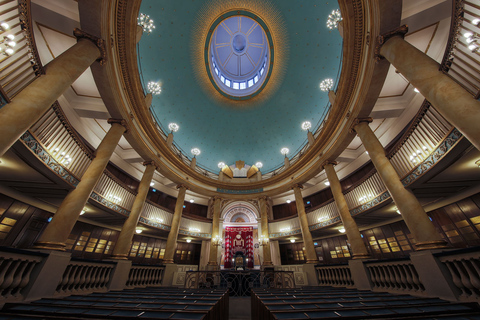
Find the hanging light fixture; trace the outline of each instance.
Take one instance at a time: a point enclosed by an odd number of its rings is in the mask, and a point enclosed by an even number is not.
[[[177,132],[179,129],[179,125],[175,123],[169,123],[168,127],[171,132],[174,133],[172,132]]]
[[[319,85],[321,91],[326,92],[330,91],[333,87],[334,84],[333,79],[329,78],[324,80],[320,83],[320,87]]]
[[[263,167],[263,163],[261,162],[256,162],[255,165],[258,169],[261,169]]]
[[[191,152],[194,156],[195,157],[201,154],[201,153],[200,149],[196,148],[193,148],[192,147]]]
[[[146,14],[140,13],[140,15],[137,19],[137,24],[142,27],[143,31],[149,34],[155,29],[154,21],[151,18],[150,20],[150,16]]]
[[[307,121],[304,121],[301,126],[302,130],[307,131],[312,127],[312,126],[311,122]]]
[[[159,83],[157,82],[151,81],[147,84],[147,88],[149,92],[153,95],[159,95],[161,93],[162,89]]]
[[[329,29],[332,30],[338,28],[338,25],[341,20],[342,20],[342,17],[339,9],[335,9],[337,10],[333,10],[331,14],[329,14],[326,24]]]

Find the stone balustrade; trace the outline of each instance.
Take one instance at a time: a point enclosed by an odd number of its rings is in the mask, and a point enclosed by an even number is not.
[[[316,267],[317,276],[318,278],[318,282],[320,286],[346,287],[353,287],[354,283],[349,266],[347,265],[334,265],[330,266],[324,266]]]
[[[103,292],[107,291],[107,285],[109,282],[112,271],[115,267],[115,263],[111,262],[92,261],[84,260],[71,260],[62,276],[61,280],[57,287],[55,295],[58,295],[62,296],[74,294],[85,294],[93,292]]]
[[[442,264],[447,267],[452,280],[455,285],[460,291],[459,300],[468,301],[480,301],[480,252],[477,248],[473,248],[477,250],[468,249],[442,253],[437,255],[437,257]]]
[[[21,250],[13,250],[6,248],[2,248],[2,252],[0,254],[0,303],[23,300],[23,290],[29,283],[32,279],[32,272],[35,268],[42,260],[44,255]]]
[[[161,286],[165,267],[163,266],[148,266],[132,265],[128,278],[126,285],[127,288],[131,288],[153,286]]]
[[[418,295],[424,293],[425,289],[412,262],[406,258],[401,260],[391,260],[383,262],[368,262],[366,265],[370,275],[370,279],[373,285],[373,290],[376,291],[399,292],[411,294],[414,293]]]

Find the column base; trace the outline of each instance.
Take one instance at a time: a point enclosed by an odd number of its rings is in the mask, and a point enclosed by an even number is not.
[[[163,262],[163,264],[173,264],[174,262],[174,260],[172,259],[164,259]]]
[[[317,264],[320,262],[317,260],[308,260],[308,258],[306,263],[309,264]]]
[[[273,263],[270,261],[263,261],[265,262],[261,265],[264,266],[273,266]]]
[[[210,261],[206,264],[209,266],[218,266],[218,263],[214,261]]]
[[[51,242],[47,241],[43,242],[41,241],[37,241],[32,247],[32,249],[52,250],[59,251],[66,251],[66,247],[65,243],[61,242]]]
[[[113,255],[112,255],[111,259],[120,260],[128,260],[127,255],[128,254],[115,254]]]
[[[352,260],[353,258],[353,260],[362,259],[369,259],[372,257],[369,254],[365,253],[362,253],[358,254],[353,254]]]
[[[436,240],[434,241],[430,241],[418,242],[415,244],[416,250],[417,251],[430,250],[439,249],[443,249],[450,248],[449,244],[446,241],[442,240]]]

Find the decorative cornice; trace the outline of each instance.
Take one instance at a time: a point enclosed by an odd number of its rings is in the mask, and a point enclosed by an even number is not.
[[[356,133],[354,127],[361,123],[366,122],[366,123],[370,123],[374,120],[372,119],[374,118],[368,117],[364,118],[358,118],[354,120],[350,128],[350,132],[352,133]]]
[[[75,28],[73,32],[74,36],[77,38],[77,42],[80,39],[84,38],[91,41],[92,42],[97,46],[100,52],[100,57],[96,60],[101,64],[99,65],[103,65],[105,64],[107,59],[106,56],[106,51],[105,42],[104,40],[90,34],[89,34],[78,28]]]
[[[107,123],[111,124],[111,125],[115,123],[122,125],[126,129],[124,133],[127,133],[129,129],[128,125],[127,124],[126,120],[122,119],[117,119],[109,118],[107,121]]]
[[[375,54],[375,60],[378,62],[384,59],[384,58],[380,53],[381,48],[386,41],[393,37],[398,36],[402,37],[402,40],[408,31],[408,26],[406,25],[402,25],[395,29],[377,37],[376,42],[374,54]]]

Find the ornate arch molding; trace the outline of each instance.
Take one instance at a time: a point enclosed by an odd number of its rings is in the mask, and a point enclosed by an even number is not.
[[[245,217],[247,217],[249,221],[244,221],[247,223],[256,223],[259,218],[259,213],[257,208],[251,204],[247,202],[243,201],[236,201],[229,204],[222,209],[221,217],[225,222],[236,222],[231,219],[240,214]]]

